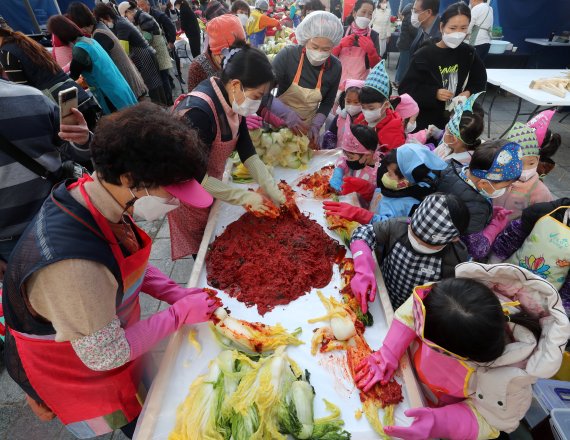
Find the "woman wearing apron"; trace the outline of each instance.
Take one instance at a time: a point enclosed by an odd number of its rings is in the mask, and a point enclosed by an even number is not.
[[[356,3],[352,13],[353,20],[351,24],[345,28],[345,33],[339,45],[333,49],[333,55],[337,56],[341,62],[342,66],[342,73],[341,82],[345,80],[352,79],[365,80],[371,68],[375,66],[380,60],[379,51],[379,37],[377,32],[369,27],[374,8],[374,3],[370,0],[359,0]]]
[[[193,179],[204,174],[206,163],[198,148],[197,133],[180,125],[154,104],[144,103],[106,117],[99,125],[91,149],[96,173],[57,186],[42,207],[32,226],[22,236],[12,255],[14,263],[5,274],[3,302],[7,329],[5,353],[6,367],[10,375],[26,393],[29,405],[43,421],[57,417],[77,438],[90,438],[120,429],[130,438],[143,405],[150,378],[143,356],[158,342],[182,326],[207,321],[220,302],[202,290],[182,288],[148,263],[152,241],[148,235],[133,222],[132,213],[146,220],[155,219],[178,207],[180,201],[200,207],[210,206],[213,198]],[[141,321],[139,298],[140,290],[170,304],[169,308]],[[158,156],[161,166],[155,167]]]
[[[267,58],[262,52],[241,42],[223,51],[223,70],[220,78],[213,77],[205,80],[189,94],[184,96],[175,105],[175,112],[183,119],[185,123],[198,130],[207,160],[207,174],[201,184],[215,197],[231,204],[242,205],[253,211],[264,211],[266,199],[259,193],[233,187],[221,181],[226,162],[234,150],[238,152],[240,159],[249,170],[252,176],[272,201],[280,205],[286,200],[258,155],[252,143],[246,123],[246,117],[256,113],[264,96],[269,93],[274,77],[272,67]],[[170,214],[169,219],[173,260],[191,254],[197,254],[209,213],[209,209],[200,209],[184,206]]]
[[[339,60],[331,54],[332,49],[339,44],[343,31],[342,25],[339,19],[331,13],[323,11],[317,11],[308,15],[296,29],[296,37],[299,45],[286,47],[277,54],[272,63],[277,76],[278,90],[277,94],[278,98],[273,100],[271,111],[286,122],[289,128],[298,133],[307,133],[314,146],[317,144],[318,136],[327,116],[333,107],[340,80],[342,68]]]

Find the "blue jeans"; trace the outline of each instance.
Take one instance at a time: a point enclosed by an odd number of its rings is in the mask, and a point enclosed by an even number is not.
[[[400,51],[399,62],[398,60],[398,65],[395,77],[395,81],[398,85],[399,84],[403,78],[408,68],[410,60],[410,52],[409,50],[407,51]]]

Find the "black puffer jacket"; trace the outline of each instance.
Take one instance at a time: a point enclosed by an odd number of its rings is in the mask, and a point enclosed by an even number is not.
[[[463,166],[458,161],[451,161],[448,167],[442,171],[437,186],[437,191],[455,195],[465,202],[470,214],[470,221],[467,229],[464,235],[470,235],[482,231],[489,223],[492,217],[493,211],[491,203],[483,196],[462,179],[460,172]]]

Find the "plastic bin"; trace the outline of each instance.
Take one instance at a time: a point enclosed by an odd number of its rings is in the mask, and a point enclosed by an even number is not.
[[[550,423],[552,430],[553,435],[556,440],[570,440],[570,409],[563,409],[557,408],[552,411],[551,416]]]
[[[550,412],[554,409],[558,408],[565,409],[570,409],[570,382],[562,381],[540,379],[533,387],[534,393],[538,401],[544,408],[546,412]]]
[[[491,44],[488,54],[503,54],[505,51],[508,45],[511,44],[510,42],[501,40],[493,40],[489,43]]]

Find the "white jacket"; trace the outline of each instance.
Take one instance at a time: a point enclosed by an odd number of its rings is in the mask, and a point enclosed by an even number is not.
[[[375,8],[372,17],[370,27],[379,34],[379,40],[387,39],[391,34],[391,21],[390,23],[391,11],[389,6],[385,9]]]
[[[480,27],[475,40],[474,46],[490,43],[491,39],[491,32],[494,20],[492,7],[487,3],[480,3],[472,8],[471,13],[471,21],[468,30],[469,37],[467,39],[468,42],[474,25],[476,25]]]

